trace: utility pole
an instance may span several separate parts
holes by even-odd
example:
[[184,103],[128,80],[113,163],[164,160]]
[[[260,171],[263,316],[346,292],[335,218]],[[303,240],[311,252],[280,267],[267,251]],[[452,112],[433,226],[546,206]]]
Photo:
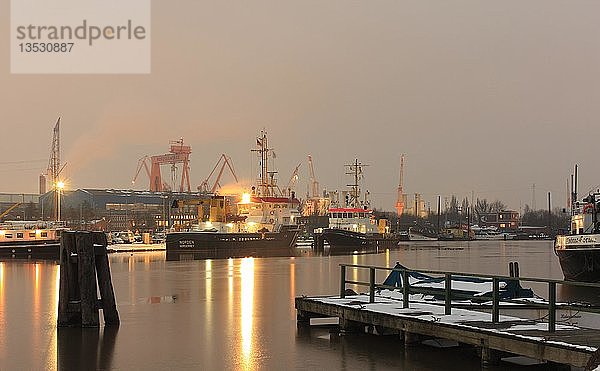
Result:
[[552,221],[551,216],[552,218],[551,211],[551,194],[552,193],[548,192],[548,236],[551,236],[552,226]]
[[441,203],[441,196],[439,195],[438,194],[437,212],[437,233],[439,236],[440,232],[440,221]]

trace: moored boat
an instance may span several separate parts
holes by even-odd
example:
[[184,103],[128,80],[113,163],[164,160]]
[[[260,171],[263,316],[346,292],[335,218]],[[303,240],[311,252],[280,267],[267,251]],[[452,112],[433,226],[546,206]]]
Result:
[[46,221],[8,221],[0,224],[0,256],[17,257],[42,257],[54,259],[58,259],[59,255],[60,241],[61,232],[67,229],[64,222]]
[[588,282],[600,282],[600,224],[598,220],[598,212],[600,208],[600,193],[589,194],[582,202],[577,202],[573,204],[573,210],[571,218],[570,234],[556,236],[554,250],[559,259],[565,280]]
[[268,164],[272,150],[268,145],[266,133],[262,132],[261,136],[257,138],[257,149],[253,150],[258,153],[261,167],[257,186],[252,188],[250,192],[244,194],[234,202],[234,210],[228,210],[223,196],[207,196],[207,200],[199,200],[195,205],[208,205],[209,209],[207,213],[208,219],[204,220],[203,215],[199,215],[198,224],[192,230],[171,232],[167,234],[166,241],[167,258],[174,254],[192,252],[202,254],[205,258],[218,257],[231,257],[260,256],[288,254],[294,246],[300,230],[297,224],[300,214],[298,210],[300,202],[292,191],[289,196],[281,194],[277,186],[274,176],[275,172],[269,169]]
[[328,208],[329,226],[320,232],[320,237],[329,244],[330,250],[350,250],[395,247],[401,238],[397,235],[389,233],[389,228],[385,219],[376,220],[367,197],[367,191],[362,198],[358,182],[363,172],[362,167],[365,166],[356,159],[353,164],[346,165],[348,174],[353,175],[354,181],[348,192],[343,192],[344,196],[340,206],[340,200],[335,200],[332,207]]

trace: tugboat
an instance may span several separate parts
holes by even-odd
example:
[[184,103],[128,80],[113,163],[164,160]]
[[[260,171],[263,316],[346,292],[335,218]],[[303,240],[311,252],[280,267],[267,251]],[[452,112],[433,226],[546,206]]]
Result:
[[199,215],[198,225],[193,230],[168,233],[166,237],[167,258],[183,253],[191,253],[202,258],[260,256],[278,256],[291,254],[299,233],[297,222],[300,216],[299,208],[300,202],[292,191],[289,196],[284,196],[277,186],[275,176],[277,172],[270,170],[268,164],[273,150],[269,148],[266,132],[256,139],[257,149],[251,150],[259,155],[260,171],[258,184],[248,193],[244,193],[235,205],[236,211],[234,215],[228,215],[225,197],[213,195],[196,203],[200,214],[201,204],[209,207],[208,220],[202,220],[203,216]]
[[571,219],[570,234],[566,235],[557,235],[555,242],[555,252],[559,259],[565,280],[587,282],[600,282],[600,224],[598,219],[598,215],[600,208],[600,193],[593,193],[584,198],[581,202],[574,202],[572,206],[572,214]]
[[369,249],[396,247],[401,237],[389,233],[385,220],[376,220],[371,209],[369,208],[368,191],[363,194],[365,198],[361,199],[359,182],[362,177],[364,165],[356,159],[352,164],[345,165],[347,169],[346,175],[352,175],[354,182],[350,186],[350,190],[343,193],[343,198],[341,208],[339,200],[335,200],[334,206],[328,209],[329,227],[322,230],[319,237],[328,243],[331,251]]

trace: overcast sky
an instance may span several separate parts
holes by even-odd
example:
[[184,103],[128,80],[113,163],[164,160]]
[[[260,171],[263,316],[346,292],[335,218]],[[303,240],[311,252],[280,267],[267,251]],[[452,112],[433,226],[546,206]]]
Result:
[[[398,182],[400,153],[406,153],[405,190],[408,194],[421,193],[433,205],[437,194],[502,199],[514,210],[532,202],[532,184],[536,184],[537,208],[546,208],[546,193],[551,190],[555,206],[565,205],[566,182],[574,163],[580,163],[580,194],[600,185],[597,160],[600,129],[600,2],[596,1],[318,1],[205,2],[196,0],[152,1],[152,73],[148,75],[11,75],[9,61],[9,0],[0,0],[0,107],[2,138],[0,149],[0,192],[38,192],[38,174],[46,167],[55,119],[62,115],[62,155],[67,164],[65,172],[70,188],[129,188],[139,157],[167,152],[169,140],[182,137],[193,147],[191,177],[194,189],[208,174],[222,152],[232,157],[239,176],[251,179],[251,149],[260,130],[266,128],[277,155],[280,183],[286,185],[295,166],[312,154],[320,186],[338,190],[348,183],[342,166],[356,158],[369,165],[365,180],[375,207],[393,210]],[[302,167],[297,191],[306,194],[306,166]]]

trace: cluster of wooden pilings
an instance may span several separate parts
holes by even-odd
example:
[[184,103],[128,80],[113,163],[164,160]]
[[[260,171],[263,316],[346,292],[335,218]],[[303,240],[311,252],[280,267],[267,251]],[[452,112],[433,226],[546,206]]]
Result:
[[118,326],[120,322],[115,299],[107,253],[107,238],[103,232],[82,232],[64,231],[61,237],[60,256],[60,276],[58,318],[58,327],[100,327],[99,310],[102,308],[105,326]]

